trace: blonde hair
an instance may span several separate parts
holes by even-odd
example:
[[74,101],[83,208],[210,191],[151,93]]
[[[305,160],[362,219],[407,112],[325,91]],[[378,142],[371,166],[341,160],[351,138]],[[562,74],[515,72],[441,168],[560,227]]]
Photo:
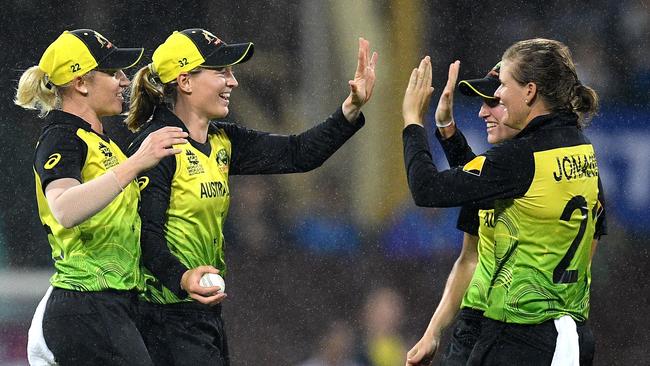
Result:
[[[127,126],[131,131],[135,132],[141,129],[151,118],[157,106],[163,106],[173,110],[175,104],[177,99],[177,84],[176,80],[163,84],[156,73],[152,71],[152,65],[150,64],[140,69],[134,76],[129,91],[129,111],[125,122]],[[203,67],[199,66],[187,72],[190,74],[195,74],[202,71]]]
[[22,108],[29,109],[39,110],[39,117],[43,118],[52,110],[60,107],[61,103],[61,98],[59,92],[58,87],[49,82],[45,73],[37,66],[32,66],[21,75],[16,92],[14,103]]

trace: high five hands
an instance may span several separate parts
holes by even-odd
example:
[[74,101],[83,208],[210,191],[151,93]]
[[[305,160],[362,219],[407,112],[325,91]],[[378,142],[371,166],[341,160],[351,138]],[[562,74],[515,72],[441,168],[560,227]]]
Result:
[[349,81],[350,91],[349,95],[342,105],[343,114],[349,122],[354,122],[360,114],[362,106],[370,100],[374,88],[375,80],[375,67],[377,62],[378,56],[377,52],[373,52],[370,56],[370,42],[363,38],[359,38],[359,46],[357,67],[355,72],[354,79]]
[[454,134],[456,129],[453,114],[453,97],[459,72],[460,64],[458,60],[450,64],[448,74],[448,78],[447,83],[440,97],[435,114],[435,121],[439,131],[443,138],[449,138]]
[[413,69],[409,81],[404,97],[402,109],[404,122],[405,127],[412,124],[423,126],[424,117],[428,109],[430,98],[434,90],[432,86],[432,70],[430,56],[425,56],[421,61],[418,68]]

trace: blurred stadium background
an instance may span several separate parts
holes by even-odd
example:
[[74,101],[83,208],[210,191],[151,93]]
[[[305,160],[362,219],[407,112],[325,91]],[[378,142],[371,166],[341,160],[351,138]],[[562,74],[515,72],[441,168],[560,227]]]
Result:
[[[65,29],[92,28],[102,33],[119,46],[145,46],[143,64],[171,31],[194,27],[207,28],[227,42],[254,41],[257,50],[252,61],[234,69],[241,86],[233,92],[230,120],[248,127],[280,133],[300,132],[322,119],[344,101],[354,68],[358,35],[366,37],[380,54],[375,95],[365,110],[368,125],[318,170],[304,175],[231,177],[232,202],[227,231],[228,295],[224,310],[234,364],[296,365],[329,352],[370,366],[377,357],[387,364],[403,364],[404,352],[419,339],[440,297],[447,275],[460,248],[461,234],[454,229],[456,210],[416,209],[407,191],[401,152],[401,99],[410,71],[426,53],[433,57],[435,93],[433,107],[446,80],[448,62],[461,59],[461,79],[483,76],[513,41],[540,36],[564,41],[572,50],[582,82],[595,88],[601,96],[602,112],[587,131],[596,148],[607,197],[609,233],[601,242],[594,261],[591,324],[597,340],[596,365],[646,365],[649,321],[648,249],[650,229],[650,131],[650,2],[646,0],[502,1],[498,2],[387,0],[285,1],[55,1],[11,0],[4,3],[2,15],[1,111],[0,194],[0,365],[24,365],[27,327],[52,271],[49,247],[37,216],[32,168],[32,152],[41,126],[28,114],[11,103],[16,83],[23,70],[37,63],[43,50]],[[477,116],[479,101],[456,96],[456,119],[478,153],[486,148],[484,126]],[[118,117],[104,123],[110,135],[122,145],[130,138]]]

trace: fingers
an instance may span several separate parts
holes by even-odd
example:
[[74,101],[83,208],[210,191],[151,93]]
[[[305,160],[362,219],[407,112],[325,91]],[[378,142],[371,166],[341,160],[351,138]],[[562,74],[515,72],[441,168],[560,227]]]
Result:
[[453,93],[455,89],[459,72],[460,62],[458,60],[450,64],[448,74],[448,78],[447,83],[443,92],[444,97],[453,97]]
[[421,61],[418,67],[417,72],[417,78],[415,87],[417,90],[421,89],[423,84],[424,84],[425,73],[428,56],[425,56]]
[[358,63],[356,73],[357,75],[362,74],[364,73],[368,59],[367,59],[369,44],[369,42],[364,39],[365,38],[359,37]]
[[416,345],[407,353],[407,357],[405,366],[415,365],[420,361],[414,357],[417,355],[418,350],[418,346]]
[[451,81],[453,87],[455,88],[456,82],[458,78],[460,65],[460,61],[456,59],[456,61],[450,64],[448,76],[448,80]]
[[427,61],[425,67],[425,76],[424,80],[425,84],[424,87],[427,88],[427,92],[430,93],[432,92],[432,86],[431,88],[432,82],[432,67],[429,56],[425,57]]
[[378,59],[378,54],[377,52],[373,52],[372,56],[369,63],[369,67],[373,70],[375,69]]
[[203,304],[209,305],[212,306],[217,304],[223,301],[228,296],[224,293],[219,293],[215,295],[209,296],[201,296],[195,293],[191,293],[190,296],[195,300]]
[[409,81],[407,88],[407,92],[410,92],[414,90],[416,86],[417,82],[418,73],[418,69],[416,68],[414,68],[410,76]]

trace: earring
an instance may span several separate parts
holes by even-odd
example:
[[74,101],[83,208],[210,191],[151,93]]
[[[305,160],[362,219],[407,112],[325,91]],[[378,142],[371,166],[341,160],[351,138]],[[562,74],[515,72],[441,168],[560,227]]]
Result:
[[525,99],[525,103],[528,103],[528,101],[529,100]]

